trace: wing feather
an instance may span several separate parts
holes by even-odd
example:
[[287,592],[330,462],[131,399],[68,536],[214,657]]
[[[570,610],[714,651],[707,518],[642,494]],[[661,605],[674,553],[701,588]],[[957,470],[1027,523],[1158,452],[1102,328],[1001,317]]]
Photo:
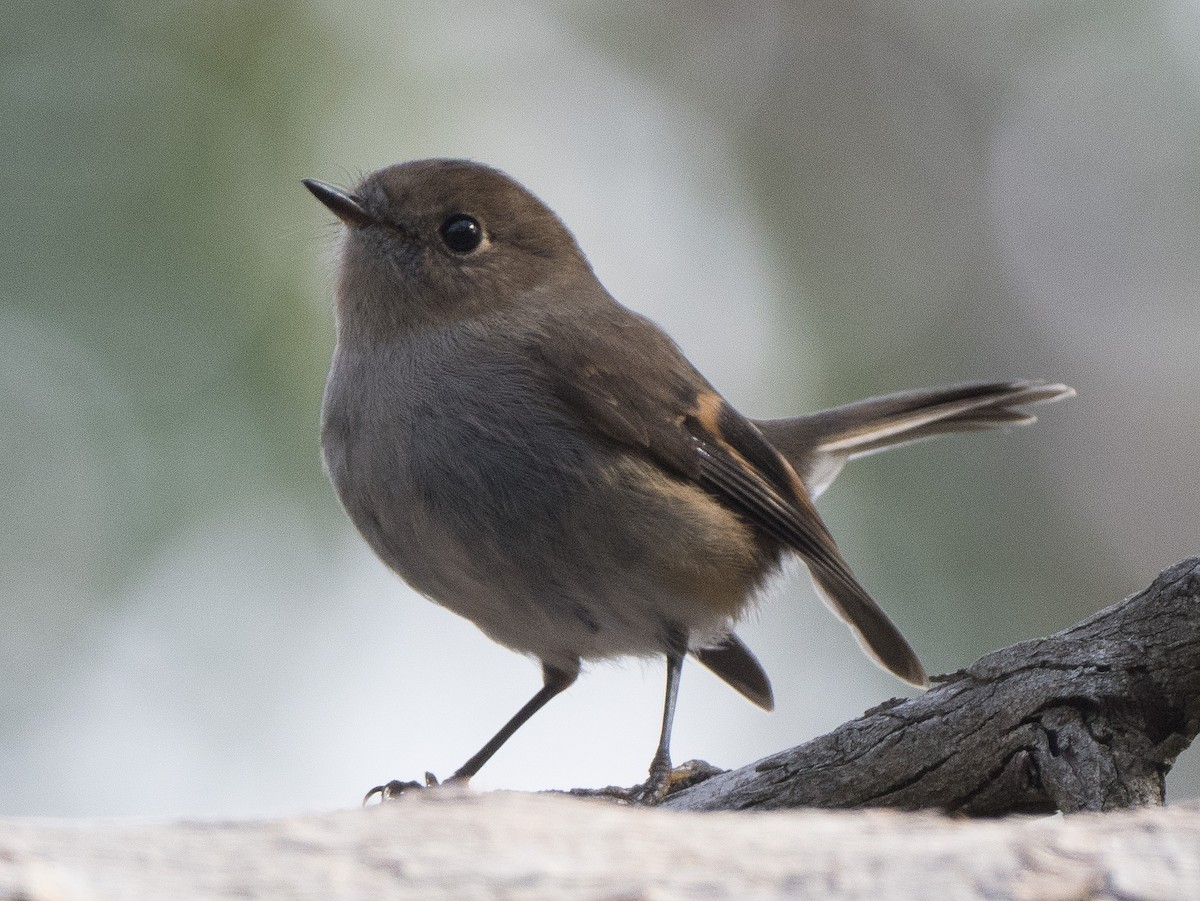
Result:
[[546,324],[533,351],[540,360],[548,385],[584,427],[634,453],[642,453],[679,478],[696,484],[768,537],[796,551],[806,563],[816,585],[835,613],[847,622],[869,654],[884,667],[912,684],[927,685],[927,676],[911,647],[850,571],[791,464],[764,438],[762,432],[721,398],[656,326],[615,304],[592,312],[608,321],[584,329],[579,321]]

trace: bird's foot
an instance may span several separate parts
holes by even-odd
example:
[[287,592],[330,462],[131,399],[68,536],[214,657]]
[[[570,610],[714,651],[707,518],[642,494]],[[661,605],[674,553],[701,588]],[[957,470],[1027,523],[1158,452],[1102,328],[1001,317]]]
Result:
[[362,801],[362,806],[366,806],[374,797],[378,796],[381,804],[399,799],[403,794],[409,794],[429,788],[435,788],[444,785],[456,784],[458,780],[452,778],[441,784],[437,777],[431,772],[426,772],[424,778],[424,784],[413,781],[405,781],[393,780],[383,785],[378,785],[367,792]]
[[626,804],[642,806],[654,806],[675,793],[726,771],[701,760],[690,760],[677,767],[652,765],[649,776],[645,782],[631,787],[610,786],[598,789],[572,789],[567,793],[579,797],[600,798]]
[[665,798],[671,783],[671,778],[673,770],[669,756],[663,750],[652,760],[647,779],[642,784],[633,788],[632,803],[641,806],[655,806]]

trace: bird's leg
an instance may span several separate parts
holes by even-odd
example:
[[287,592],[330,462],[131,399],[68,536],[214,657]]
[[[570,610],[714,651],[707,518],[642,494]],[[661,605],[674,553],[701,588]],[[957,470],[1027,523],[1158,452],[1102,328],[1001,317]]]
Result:
[[577,679],[579,671],[578,663],[572,670],[563,670],[543,663],[543,687],[474,755],[448,779],[447,783],[467,783],[515,732],[549,701],[570,686]]
[[[664,798],[672,784],[673,773],[670,752],[670,743],[683,662],[687,647],[686,633],[680,632],[672,635],[666,655],[667,673],[662,725],[658,745],[650,766],[647,781],[631,788],[611,786],[601,789],[573,789],[570,794],[586,797],[598,797],[622,802],[651,806],[656,804]],[[692,775],[690,771],[682,774],[685,781]]]
[[[488,742],[443,784],[466,784],[520,727],[552,699],[571,685],[577,679],[579,671],[578,663],[569,671],[543,663],[543,686]],[[397,797],[405,792],[423,787],[417,783],[394,780],[385,785],[377,786],[369,791],[363,799],[364,805],[376,795],[383,801]],[[435,776],[426,773],[426,787],[433,787],[439,784]]]
[[634,800],[639,803],[654,804],[664,798],[671,781],[672,769],[670,751],[670,743],[683,662],[683,653],[676,651],[667,653],[667,675],[662,726],[658,745],[650,766],[647,780],[636,792]]

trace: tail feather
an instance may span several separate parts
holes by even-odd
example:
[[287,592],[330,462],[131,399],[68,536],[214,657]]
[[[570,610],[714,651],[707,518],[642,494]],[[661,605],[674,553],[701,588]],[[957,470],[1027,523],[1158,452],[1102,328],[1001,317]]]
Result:
[[769,679],[756,657],[735,634],[729,633],[717,646],[696,648],[690,651],[696,659],[736,690],[762,709],[770,711],[774,706],[773,694]]
[[1067,385],[1016,381],[975,383],[938,388],[907,391],[869,399],[795,418],[755,422],[766,438],[794,466],[810,495],[814,498],[825,490],[848,460],[898,446],[932,438],[942,434],[1032,424],[1037,417],[1019,408],[1071,397],[1076,392]]

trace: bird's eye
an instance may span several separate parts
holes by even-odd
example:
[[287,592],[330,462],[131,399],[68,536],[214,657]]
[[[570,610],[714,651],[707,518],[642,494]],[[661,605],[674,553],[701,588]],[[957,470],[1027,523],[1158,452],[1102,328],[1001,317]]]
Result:
[[482,242],[484,235],[483,228],[477,220],[467,214],[454,214],[444,221],[438,232],[446,246],[454,252],[464,254],[474,251]]

